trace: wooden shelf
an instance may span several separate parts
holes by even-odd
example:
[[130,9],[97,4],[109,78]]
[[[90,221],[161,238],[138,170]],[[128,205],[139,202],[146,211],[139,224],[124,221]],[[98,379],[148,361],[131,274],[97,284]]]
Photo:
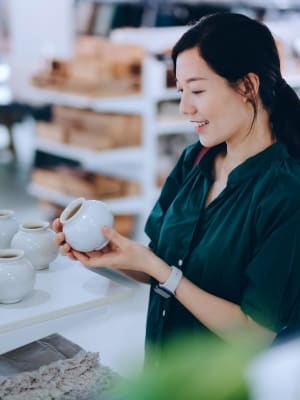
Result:
[[36,149],[44,152],[62,157],[79,161],[86,166],[99,167],[109,165],[115,165],[116,163],[123,164],[130,164],[139,165],[143,159],[143,152],[141,147],[137,147],[117,148],[109,150],[95,151],[76,146],[56,142],[49,140],[37,138],[36,143]]
[[[139,214],[144,211],[144,204],[143,200],[141,196],[132,196],[128,197],[121,198],[115,199],[105,199],[103,200],[108,206],[114,214],[124,214],[134,215]],[[68,195],[64,193],[53,190],[43,186],[32,183],[28,187],[28,191],[32,196],[51,201],[58,205],[64,207],[71,201],[76,197]]]

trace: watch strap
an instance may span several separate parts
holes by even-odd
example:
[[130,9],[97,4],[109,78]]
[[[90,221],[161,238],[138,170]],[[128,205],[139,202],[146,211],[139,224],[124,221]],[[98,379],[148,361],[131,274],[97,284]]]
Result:
[[157,293],[166,298],[168,298],[176,293],[175,292],[175,291],[182,277],[182,271],[178,268],[174,266],[171,266],[171,272],[167,280],[162,284],[158,284],[154,289]]

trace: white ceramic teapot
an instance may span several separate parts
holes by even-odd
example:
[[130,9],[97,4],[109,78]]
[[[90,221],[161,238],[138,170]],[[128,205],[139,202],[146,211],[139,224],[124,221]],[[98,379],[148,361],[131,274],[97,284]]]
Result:
[[29,260],[36,270],[39,270],[48,268],[50,263],[58,256],[59,248],[54,244],[53,239],[55,235],[54,231],[49,226],[49,222],[45,221],[36,221],[38,222],[25,223],[20,225],[20,229],[14,236],[11,242],[11,246],[14,248],[22,249]]
[[78,198],[74,200],[65,208],[60,217],[66,239],[73,249],[84,252],[102,249],[108,242],[108,241],[103,235],[100,228],[105,225],[112,227],[114,223],[114,218],[112,213],[106,204],[98,200],[87,200],[83,198]]
[[34,268],[28,259],[25,258],[24,251],[17,249],[0,249],[0,303],[14,303],[18,302],[31,293],[34,287],[35,279],[35,272]]
[[11,240],[14,235],[18,230],[19,226],[14,216],[14,212],[13,210],[1,209],[0,212],[0,249],[2,249],[9,248],[11,244]]

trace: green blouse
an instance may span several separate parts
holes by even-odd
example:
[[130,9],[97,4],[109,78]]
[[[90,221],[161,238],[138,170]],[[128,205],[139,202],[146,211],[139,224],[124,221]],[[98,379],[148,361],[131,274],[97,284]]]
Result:
[[[202,145],[198,142],[185,149],[175,167],[168,178],[146,224],[145,230],[150,239],[150,246],[156,254],[169,264],[181,268],[185,277],[206,291],[241,306],[242,310],[256,321],[276,332],[290,323],[297,324],[300,320],[300,162],[290,156],[284,144],[276,143],[242,163],[230,173],[226,188],[205,209],[205,200],[209,189],[213,181],[212,174],[213,161],[221,146],[212,147],[195,167],[194,163]],[[151,287],[147,319],[146,340],[160,348],[167,338],[185,332],[196,333],[208,330],[193,315],[174,298],[165,299],[153,291],[153,287],[157,282],[153,279]]]

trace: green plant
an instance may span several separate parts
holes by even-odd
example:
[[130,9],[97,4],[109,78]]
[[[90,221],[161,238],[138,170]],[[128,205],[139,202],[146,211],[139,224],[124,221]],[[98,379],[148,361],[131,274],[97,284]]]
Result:
[[244,375],[247,365],[260,347],[258,342],[250,338],[237,339],[235,345],[230,345],[218,340],[207,337],[195,338],[181,338],[170,343],[165,352],[159,368],[147,368],[140,378],[119,389],[120,399],[125,400],[237,400],[249,400],[248,390]]

